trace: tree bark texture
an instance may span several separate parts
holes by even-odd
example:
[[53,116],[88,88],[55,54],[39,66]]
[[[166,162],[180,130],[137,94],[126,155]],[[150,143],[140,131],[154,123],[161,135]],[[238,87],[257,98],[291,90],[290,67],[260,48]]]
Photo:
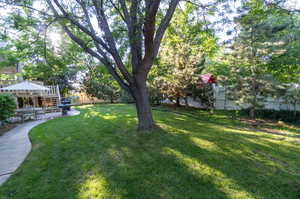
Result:
[[176,97],[176,106],[179,107],[180,107],[180,97]]
[[[129,0],[103,1],[93,0],[88,2],[83,0],[64,1],[54,0],[45,0],[55,17],[69,37],[83,49],[87,53],[99,60],[107,69],[112,76],[118,83],[120,87],[132,95],[135,99],[139,124],[137,128],[141,131],[152,130],[155,126],[153,121],[148,92],[146,85],[147,76],[159,51],[160,44],[177,6],[180,0],[171,0],[167,3],[161,0],[149,0],[145,1],[139,0]],[[128,37],[131,61],[131,71],[124,64],[124,59],[120,53],[109,22],[111,16],[107,14],[106,9],[115,9],[123,21],[123,25],[127,32]],[[74,27],[78,31],[86,36],[91,41],[84,40],[74,34]],[[166,9],[165,15],[158,19],[159,8]],[[92,17],[97,20],[97,25],[92,23]],[[93,41],[93,48],[88,42]],[[65,20],[70,22],[66,24]],[[101,35],[97,29],[100,29]]]
[[153,119],[152,114],[151,106],[149,100],[149,95],[148,90],[146,86],[146,82],[142,80],[140,81],[138,81],[135,88],[134,89],[133,93],[136,103],[135,102],[136,106],[137,114],[139,123],[138,124],[138,130],[142,132],[145,132],[153,130],[155,128],[155,124]]

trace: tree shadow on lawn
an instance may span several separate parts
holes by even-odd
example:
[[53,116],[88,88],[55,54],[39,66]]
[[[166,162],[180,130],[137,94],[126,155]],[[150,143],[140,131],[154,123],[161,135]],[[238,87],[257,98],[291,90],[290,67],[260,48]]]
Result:
[[[227,129],[210,121],[201,123],[197,120],[191,119],[187,116],[180,116],[170,113],[155,113],[157,123],[162,128],[151,135],[138,136],[135,132],[136,124],[135,112],[132,107],[120,106],[100,106],[82,109],[81,115],[70,118],[50,121],[34,129],[31,136],[34,144],[34,150],[20,170],[5,186],[0,188],[0,194],[4,198],[44,198],[118,198],[139,199],[146,198],[161,199],[210,198],[297,198],[296,179],[285,166],[254,151],[262,151],[278,158],[286,157],[289,161],[296,154],[290,152],[290,145],[282,145],[266,141],[263,137]],[[299,147],[293,149],[299,154]]]
[[[131,137],[131,139],[124,142],[123,146],[130,155],[123,164],[119,164],[118,160],[125,155],[118,154],[123,148],[119,146],[109,147],[105,154],[110,154],[109,151],[114,151],[116,155],[108,158],[112,161],[111,166],[102,168],[103,172],[97,175],[105,176],[111,169],[116,170],[116,176],[121,178],[118,180],[111,180],[110,175],[106,178],[113,188],[117,182],[127,181],[132,175],[127,174],[128,168],[141,173],[134,176],[131,182],[134,186],[130,188],[124,188],[126,194],[122,197],[129,198],[139,198],[141,193],[146,198],[175,198],[180,198],[188,196],[191,198],[218,198],[235,197],[230,195],[233,191],[240,190],[241,194],[250,198],[251,193],[256,194],[261,193],[264,186],[264,193],[259,197],[263,197],[281,198],[287,194],[296,194],[295,190],[291,191],[287,183],[291,182],[290,177],[285,177],[285,182],[282,178],[286,175],[289,176],[278,162],[273,162],[274,158],[270,160],[258,154],[260,162],[250,156],[260,151],[266,151],[271,154],[271,157],[275,156],[283,157],[290,152],[291,146],[285,147],[277,144],[267,143],[258,144],[258,139],[270,139],[270,136],[264,136],[233,132],[223,131],[219,128],[213,128],[214,123],[210,124],[201,124],[197,123],[198,128],[200,127],[201,132],[195,132],[195,121],[188,121],[190,118],[176,116],[169,114],[170,117],[165,117],[161,120],[158,120],[162,127],[167,124],[171,125],[167,131],[162,130],[154,136]],[[206,146],[195,145],[191,137],[198,137],[215,145],[220,149],[215,151],[209,151]],[[213,180],[213,178],[223,181],[228,181],[227,187],[223,187]],[[194,162],[202,164],[194,169],[189,167]],[[145,176],[145,165],[149,169],[150,176]],[[140,157],[140,154],[147,156],[151,155],[148,161]],[[107,121],[112,124],[120,123],[115,119]],[[198,169],[202,167],[204,169],[209,170],[207,174]],[[193,185],[185,178],[194,178]],[[125,124],[127,126],[134,126],[135,122]],[[143,190],[150,190],[154,187],[150,194]],[[273,185],[274,180],[281,184]],[[173,130],[180,133],[168,133]],[[275,186],[281,186],[281,192]],[[283,171],[276,175],[279,169]],[[127,132],[134,132],[134,128]],[[152,195],[155,193],[162,193],[159,195]],[[185,122],[191,122],[187,126]],[[188,190],[192,190],[190,196]],[[300,148],[295,148],[298,152]],[[243,149],[247,154],[243,154]],[[186,158],[186,162],[181,160]],[[230,190],[231,185],[234,189]],[[122,172],[124,166],[126,169]],[[109,168],[107,171],[103,168]],[[242,144],[244,148],[240,148]],[[152,173],[156,174],[156,178]],[[217,193],[214,189],[218,189]],[[250,148],[245,150],[246,147]]]
[[[167,112],[171,112],[177,115],[183,116],[187,116],[190,118],[196,119],[200,121],[211,122],[220,125],[224,125],[229,126],[228,122],[228,118],[231,118],[230,123],[230,127],[239,126],[239,128],[244,127],[251,127],[255,126],[250,124],[252,123],[242,122],[246,118],[238,118],[238,117],[234,111],[226,111],[216,110],[213,114],[208,111],[205,111],[197,109],[186,110],[184,107],[179,108],[179,110],[177,110],[171,107],[166,107],[162,106],[164,107],[155,107],[154,110],[158,111]],[[270,120],[258,119],[259,123],[259,127],[258,131],[261,127],[277,130],[276,129],[280,130],[287,131],[291,134],[292,133],[294,137],[298,137],[297,136],[300,132],[300,124],[299,122],[289,123],[282,122],[278,122],[274,120]],[[255,125],[256,127],[257,129],[257,125]],[[247,117],[246,120],[247,122]]]
[[[125,181],[125,185],[120,194],[122,198],[232,198],[236,197],[241,198],[253,198],[257,197],[264,198],[280,198],[292,196],[295,197],[296,190],[291,191],[287,183],[291,182],[284,170],[279,174],[275,174],[282,165],[266,165],[272,162],[267,159],[259,162],[254,158],[249,157],[250,154],[257,153],[251,149],[262,151],[273,151],[275,144],[257,144],[256,139],[260,136],[239,134],[228,135],[228,132],[223,132],[218,128],[206,127],[205,130],[210,133],[195,132],[195,128],[191,126],[182,128],[180,123],[175,127],[179,133],[169,133],[169,131],[161,130],[154,135],[142,136],[134,136],[129,140],[125,139],[124,144],[120,143],[107,148],[105,152],[109,157],[102,162],[99,169],[94,175],[105,176],[106,181],[110,187],[114,187],[112,192],[116,194]],[[195,145],[196,138],[202,139],[204,146]],[[282,155],[288,152],[283,147],[277,151]],[[171,132],[174,127],[174,119],[167,118],[171,123]],[[166,126],[165,119],[158,122]],[[242,154],[245,147],[249,147],[245,151],[249,154]],[[180,122],[184,121],[182,118],[178,118]],[[113,124],[117,121],[108,121]],[[107,160],[109,166],[105,166]],[[89,179],[85,183],[89,184]],[[208,143],[209,147],[204,145]],[[241,145],[245,145],[242,149]],[[276,181],[279,183],[274,185]]]

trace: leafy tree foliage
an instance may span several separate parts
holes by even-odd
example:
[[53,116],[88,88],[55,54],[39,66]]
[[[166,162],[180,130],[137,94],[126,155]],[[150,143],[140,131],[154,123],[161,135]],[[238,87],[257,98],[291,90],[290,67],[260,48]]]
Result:
[[290,87],[291,88],[288,88],[284,96],[284,100],[285,99],[287,103],[291,104],[293,107],[294,116],[296,117],[297,111],[297,105],[299,105],[300,103],[300,85],[299,83],[295,85]]
[[[285,13],[284,15],[274,16],[269,18],[269,23],[272,23],[273,28],[272,30],[273,32],[277,31],[275,37],[275,41],[272,42],[278,45],[275,46],[274,52],[270,58],[268,62],[268,71],[273,74],[276,78],[282,82],[297,82],[300,77],[300,54],[298,53],[300,49],[300,14],[298,13],[292,14],[294,13]],[[281,27],[282,31],[278,31]]]
[[[48,6],[51,10],[58,22],[71,39],[75,42],[85,51],[100,61],[123,89],[130,93],[135,100],[139,122],[139,130],[144,131],[150,130],[155,127],[151,111],[146,83],[147,77],[159,50],[160,44],[168,25],[180,0],[171,0],[168,2],[157,0],[142,1],[138,0],[127,1],[123,0],[111,1],[98,1],[94,0],[88,1],[83,1],[79,0],[69,1],[46,0]],[[122,57],[124,46],[121,42],[119,47],[116,42],[119,37],[115,35],[112,27],[113,21],[121,19],[120,27],[126,32],[126,43],[129,47],[130,61],[130,71],[126,66],[124,57]],[[96,23],[93,23],[92,19],[96,19]]]
[[12,116],[13,116],[14,112],[14,111],[16,108],[16,103],[15,99],[12,95],[4,94],[0,94],[0,121],[2,122],[6,122],[6,120]]
[[176,103],[179,107],[179,99],[182,98],[187,99],[188,96],[192,96],[195,92],[200,91],[197,86],[199,82],[199,75],[204,68],[205,60],[216,51],[217,47],[216,41],[212,31],[203,24],[203,19],[196,16],[197,7],[194,5],[186,3],[180,8],[178,8],[168,29],[163,42],[159,56],[157,69],[161,72],[153,71],[162,75],[158,75],[150,81],[152,94],[156,93],[157,98],[160,98],[160,93],[164,96],[172,100],[176,100]]
[[16,57],[14,52],[15,51],[11,50],[10,46],[4,45],[4,46],[0,48],[1,61],[0,62],[0,68],[11,66],[15,66],[17,63]]
[[[224,74],[223,83],[229,87],[230,96],[239,104],[250,104],[250,116],[255,117],[256,110],[263,107],[263,99],[269,95],[273,95],[276,90],[274,86],[276,82],[274,78],[280,79],[284,78],[283,73],[279,75],[279,71],[286,71],[291,65],[286,65],[282,64],[274,62],[279,56],[283,58],[290,52],[289,48],[297,43],[297,37],[298,31],[289,19],[290,15],[284,9],[276,7],[272,4],[269,4],[262,0],[246,1],[243,5],[243,10],[244,14],[236,18],[238,36],[234,38],[223,58],[223,64],[217,64],[219,72]],[[300,66],[295,61],[297,58],[293,60],[294,72],[298,70],[294,68]],[[276,67],[281,69],[273,71]],[[290,78],[290,82],[294,78]],[[225,65],[226,67],[220,70]]]
[[[51,85],[59,85],[61,91],[63,95],[73,89],[72,84],[76,77],[77,71],[83,67],[83,51],[76,45],[65,35],[59,26],[52,25],[51,28],[46,20],[39,19],[30,10],[23,8],[17,12],[13,10],[3,23],[7,27],[9,31],[3,31],[2,33],[5,44],[0,50],[4,51],[3,54],[5,55],[0,64],[4,66],[16,65],[17,64],[21,65],[23,69],[23,77],[30,80],[39,80]],[[56,34],[57,38],[53,38]]]
[[113,103],[120,98],[121,91],[119,86],[115,80],[114,81],[108,72],[107,72],[105,68],[89,68],[89,69],[83,81],[83,88],[85,92],[89,95],[93,97],[96,97],[100,99],[103,99],[110,102],[111,103]]
[[[235,29],[235,35],[229,50],[225,45],[226,50],[216,55],[219,59],[210,71],[217,71],[223,74],[224,84],[231,85],[231,91],[235,91],[236,99],[251,104],[252,114],[261,106],[261,96],[269,92],[274,78],[283,82],[296,81],[299,77],[299,12],[293,8],[286,9],[286,0],[242,0],[237,3],[239,8],[234,11],[233,0],[220,1],[204,4],[199,0],[186,1],[174,0],[161,1],[151,0],[147,1],[137,0],[106,0],[102,1],[90,0],[74,0],[68,1],[48,0],[44,1],[36,0],[41,6],[40,10],[36,9],[31,1],[16,1],[0,0],[13,5],[22,7],[19,9],[14,8],[11,16],[6,18],[5,28],[9,23],[14,30],[22,30],[16,37],[12,37],[1,27],[4,36],[9,38],[13,47],[4,49],[5,53],[16,54],[11,58],[5,58],[12,63],[22,61],[26,66],[26,78],[34,78],[66,85],[71,85],[77,69],[86,65],[84,51],[102,64],[96,64],[105,68],[123,90],[131,95],[136,104],[140,130],[148,130],[154,127],[149,100],[148,87],[151,94],[151,101],[158,103],[164,96],[176,99],[193,95],[203,96],[203,88],[198,87],[199,75],[205,66],[211,62],[211,58],[217,50],[215,35],[221,25],[228,26],[232,14],[238,16],[231,23]],[[114,81],[106,76],[106,72],[95,75],[89,72],[89,78],[86,82],[92,93],[97,93],[99,89],[102,94],[116,90]],[[44,35],[49,27],[58,32],[64,37],[59,47],[52,44]],[[208,23],[209,16],[214,14],[218,12],[213,23]],[[171,21],[171,26],[167,29]],[[210,30],[215,27],[215,31]]]

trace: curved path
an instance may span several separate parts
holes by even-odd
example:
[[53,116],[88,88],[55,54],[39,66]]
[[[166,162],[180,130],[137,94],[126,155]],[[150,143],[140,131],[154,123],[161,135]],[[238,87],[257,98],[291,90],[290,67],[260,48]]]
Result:
[[[61,116],[61,113],[52,113],[47,115],[41,120],[33,121],[24,123],[19,125],[2,136],[0,136],[0,186],[13,174],[25,159],[31,150],[32,146],[28,134],[32,128],[40,124],[45,122],[50,119]],[[68,116],[78,115],[80,112],[76,110],[72,110],[68,112]]]

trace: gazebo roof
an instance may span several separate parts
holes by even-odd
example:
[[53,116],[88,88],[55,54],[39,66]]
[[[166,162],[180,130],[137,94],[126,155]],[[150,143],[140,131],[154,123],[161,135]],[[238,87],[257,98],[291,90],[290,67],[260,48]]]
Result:
[[50,91],[50,89],[44,86],[39,85],[28,81],[25,81],[15,84],[2,88],[0,88],[0,91],[4,91],[17,92],[27,91],[32,92],[43,92]]

